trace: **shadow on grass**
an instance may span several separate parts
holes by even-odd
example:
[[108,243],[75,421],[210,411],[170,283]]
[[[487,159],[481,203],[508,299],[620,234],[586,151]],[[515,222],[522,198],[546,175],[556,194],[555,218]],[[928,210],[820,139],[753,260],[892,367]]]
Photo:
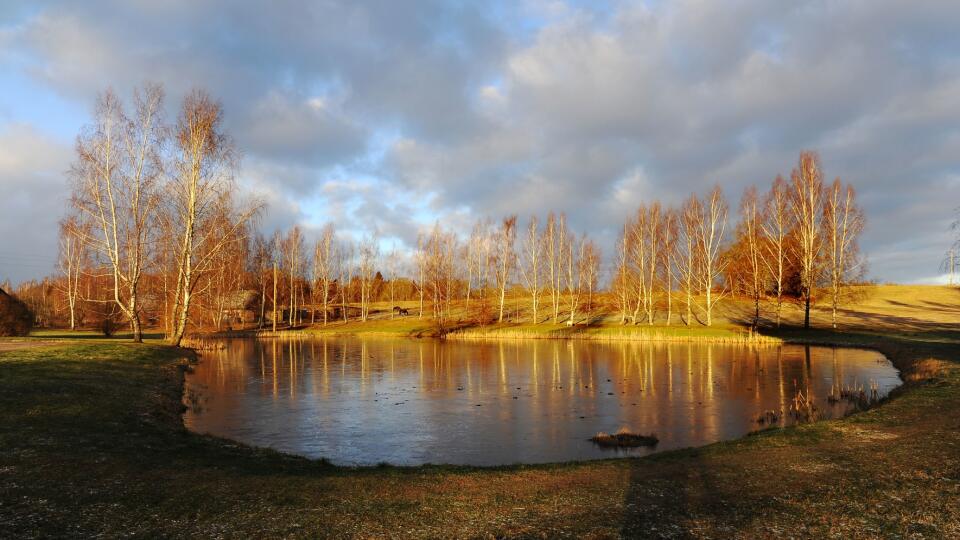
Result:
[[[31,333],[28,337],[32,338],[58,340],[100,340],[123,341],[132,341],[133,334],[128,332],[122,333],[116,333],[111,336],[106,336],[101,333],[83,331],[55,330],[42,330]],[[161,332],[148,332],[142,334],[143,340],[162,340],[166,336]]]

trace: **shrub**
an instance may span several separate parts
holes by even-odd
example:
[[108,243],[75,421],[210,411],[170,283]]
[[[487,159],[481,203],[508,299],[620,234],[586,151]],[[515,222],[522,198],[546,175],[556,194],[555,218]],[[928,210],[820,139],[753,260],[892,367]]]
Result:
[[0,336],[24,336],[29,333],[33,325],[34,318],[28,307],[24,303],[0,289]]

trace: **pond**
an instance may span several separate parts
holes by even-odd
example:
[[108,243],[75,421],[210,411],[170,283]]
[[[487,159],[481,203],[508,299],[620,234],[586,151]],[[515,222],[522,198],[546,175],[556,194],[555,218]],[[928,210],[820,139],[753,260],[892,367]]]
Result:
[[[828,399],[842,387],[863,388],[868,397],[881,398],[901,383],[897,370],[879,352],[831,347],[628,343],[551,340],[482,341],[338,338],[282,340],[230,339],[224,350],[205,352],[185,383],[186,425],[191,430],[345,465],[417,465],[427,463],[490,465],[599,459],[701,445],[738,437],[770,425],[757,419],[767,411],[775,411],[774,425],[795,422],[789,411],[799,391],[811,400],[821,418],[843,416],[856,406],[850,401]],[[588,439],[600,431],[613,432],[623,427],[659,438],[655,447],[609,448],[596,445]]]

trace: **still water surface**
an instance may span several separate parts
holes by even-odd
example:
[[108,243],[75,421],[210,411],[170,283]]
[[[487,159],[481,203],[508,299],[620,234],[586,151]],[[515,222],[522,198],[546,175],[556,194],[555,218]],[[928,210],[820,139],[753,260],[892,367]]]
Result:
[[[305,340],[229,339],[226,350],[204,353],[193,374],[187,376],[185,424],[192,430],[346,465],[446,463],[480,465],[551,462],[637,455],[740,437],[759,428],[755,416],[766,410],[787,410],[798,390],[812,394],[819,409],[829,417],[849,413],[848,403],[829,404],[826,399],[834,382],[867,387],[875,381],[882,396],[901,383],[898,373],[880,353],[864,350],[786,345],[757,347],[695,344],[610,343],[547,340],[487,342],[396,339],[324,338]],[[623,426],[642,433],[655,433],[661,441],[655,448],[603,449],[587,440],[598,431],[615,431]]]

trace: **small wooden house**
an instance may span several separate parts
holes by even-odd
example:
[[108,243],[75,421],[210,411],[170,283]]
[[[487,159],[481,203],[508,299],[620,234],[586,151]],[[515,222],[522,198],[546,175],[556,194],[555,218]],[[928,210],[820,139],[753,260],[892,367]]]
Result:
[[259,317],[260,301],[260,293],[255,290],[237,290],[229,294],[224,303],[224,317],[223,322],[229,325],[255,323]]

